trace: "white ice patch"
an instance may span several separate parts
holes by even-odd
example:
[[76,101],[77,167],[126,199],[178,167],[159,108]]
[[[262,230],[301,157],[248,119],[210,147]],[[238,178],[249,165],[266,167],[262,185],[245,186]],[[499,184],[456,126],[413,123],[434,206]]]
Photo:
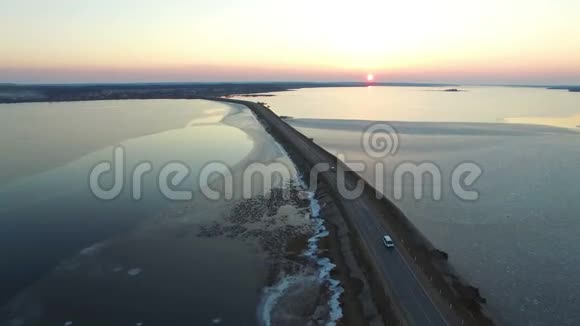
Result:
[[131,269],[126,273],[131,276],[136,276],[138,275],[143,271],[139,268],[133,268],[135,269]]
[[317,218],[319,217],[321,208],[318,200],[314,198],[314,192],[308,192],[308,197],[310,201],[310,205],[311,213],[312,217]]
[[99,252],[104,246],[104,244],[100,243],[96,243],[91,246],[84,249],[80,251],[80,255],[93,255]]
[[343,313],[340,304],[340,297],[344,291],[338,280],[331,278],[330,273],[336,266],[327,258],[320,258],[317,262],[320,268],[319,278],[323,281],[326,281],[328,285],[331,294],[329,302],[330,312],[330,319],[326,325],[329,326],[335,326],[338,321],[343,317]]
[[264,290],[263,300],[258,308],[261,313],[261,318],[263,325],[267,326],[271,326],[271,314],[278,301],[293,282],[294,282],[299,278],[296,276],[289,276],[285,277],[275,285]]

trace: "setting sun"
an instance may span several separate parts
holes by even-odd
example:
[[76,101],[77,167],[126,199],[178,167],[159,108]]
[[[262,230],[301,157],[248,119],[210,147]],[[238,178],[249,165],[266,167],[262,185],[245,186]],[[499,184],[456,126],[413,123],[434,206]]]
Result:
[[374,81],[374,75],[370,73],[367,75],[367,81],[370,82]]

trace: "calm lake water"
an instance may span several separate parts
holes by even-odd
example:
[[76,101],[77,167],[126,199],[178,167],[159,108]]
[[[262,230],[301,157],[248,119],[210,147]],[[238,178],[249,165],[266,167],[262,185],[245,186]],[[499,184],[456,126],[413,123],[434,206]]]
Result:
[[[578,169],[580,160],[580,122],[580,94],[535,88],[483,87],[459,87],[466,92],[443,92],[437,89],[418,87],[370,87],[310,89],[276,93],[274,97],[262,97],[254,100],[265,102],[278,114],[294,117],[289,123],[333,153],[344,155],[346,161],[365,162],[369,168],[378,162],[384,163],[384,178],[376,178],[372,169],[365,170],[362,175],[392,199],[437,247],[449,253],[451,262],[488,300],[490,310],[504,325],[580,325],[580,314],[577,308],[580,303],[580,247],[578,235],[580,228],[580,173]],[[402,162],[427,162],[435,163],[442,173],[442,200],[432,200],[431,183],[427,179],[424,199],[416,200],[413,196],[412,180],[404,179],[402,200],[393,197],[393,171]],[[363,130],[377,120],[389,122],[396,129],[399,142],[399,152],[383,159],[373,159],[366,154],[361,145]],[[482,168],[483,174],[473,187],[481,195],[477,201],[462,201],[450,189],[450,176],[453,168],[463,162],[473,162]],[[515,124],[505,122],[545,124],[549,126]]]
[[[285,258],[285,240],[307,237],[323,230],[313,230],[308,201],[298,186],[291,186],[295,196],[289,201],[272,201],[256,195],[249,203],[238,198],[232,202],[210,201],[196,195],[190,204],[170,203],[158,190],[155,178],[163,164],[176,161],[185,162],[192,173],[183,184],[197,194],[194,178],[204,164],[221,160],[240,171],[250,162],[281,162],[289,166],[294,179],[298,179],[290,161],[248,111],[243,108],[205,101],[164,101],[150,100],[0,105],[0,257],[4,266],[0,271],[0,325],[63,325],[72,320],[73,325],[198,324],[253,325],[263,320],[282,321],[291,315],[275,301],[299,302],[308,307],[315,307],[316,296],[282,299],[284,290],[296,286],[319,289],[330,277],[319,272],[319,266],[328,272],[329,262],[304,260],[294,261]],[[308,89],[281,93],[255,100],[269,103],[277,114],[295,117],[288,122],[329,150],[350,159],[376,164],[361,148],[362,131],[376,120],[391,121],[401,142],[398,153],[379,161],[386,164],[385,178],[378,179],[367,170],[362,175],[389,196],[437,246],[449,253],[452,264],[488,298],[490,310],[506,325],[579,325],[580,249],[578,242],[580,202],[579,137],[580,94],[534,88],[460,87],[466,92],[444,92],[438,89],[410,87]],[[126,149],[126,171],[146,160],[155,168],[144,177],[142,201],[132,200],[128,187],[113,201],[100,201],[88,190],[88,171],[100,161],[111,161],[115,144]],[[402,200],[394,200],[391,174],[399,163],[431,161],[441,169],[444,182],[442,201],[431,200],[429,189],[423,199],[415,200],[406,182]],[[454,166],[463,161],[476,162],[485,172],[474,186],[481,198],[473,203],[460,200],[451,192],[448,180]],[[291,263],[294,277],[277,279],[285,270],[280,260]],[[340,293],[326,290],[318,293]]]
[[[286,257],[286,243],[302,243],[305,251],[307,238],[324,231],[311,216],[311,201],[299,184],[296,171],[286,155],[245,107],[198,100],[191,101],[172,100],[168,101],[115,101],[0,105],[0,131],[3,175],[0,181],[0,260],[0,325],[213,325],[255,325],[264,320],[278,321],[301,311],[289,313],[275,303],[298,281],[322,297],[294,298],[313,308],[334,292],[326,290],[332,267],[319,263],[315,243],[310,257]],[[99,162],[114,162],[113,155],[116,145],[124,149],[124,186],[119,196],[109,201],[98,199],[89,189],[89,172]],[[275,162],[287,165],[291,180],[277,180],[269,198],[257,187],[252,187],[249,199],[241,197],[240,171],[252,162]],[[211,162],[220,162],[230,167],[235,181],[234,197],[230,200],[210,200],[201,195],[198,180],[202,167]],[[161,192],[157,180],[163,166],[176,162],[184,163],[189,172],[187,178],[171,189],[191,191],[194,199],[183,202],[169,200]],[[142,199],[134,200],[132,189],[132,170],[142,162],[149,162],[153,169],[142,177]],[[113,175],[103,175],[102,187],[112,186]],[[290,199],[277,197],[281,189],[289,189]],[[210,178],[211,186],[219,187],[220,183]],[[281,277],[292,276],[292,283]]]
[[[154,177],[162,166],[171,161],[186,162],[191,171],[197,171],[205,162],[216,159],[233,164],[239,161],[253,149],[253,142],[243,131],[218,122],[232,111],[230,107],[212,102],[160,101],[114,101],[58,104],[37,103],[31,104],[1,105],[3,172],[7,180],[0,187],[0,256],[3,261],[0,302],[5,303],[19,293],[28,307],[3,310],[0,321],[23,319],[29,325],[39,315],[46,314],[52,317],[43,322],[55,322],[66,315],[63,306],[68,305],[70,314],[74,315],[74,305],[81,305],[82,300],[105,300],[101,292],[84,291],[84,298],[66,289],[81,289],[81,277],[71,278],[75,282],[51,281],[43,283],[54,284],[51,290],[40,291],[31,285],[38,284],[57,266],[85,248],[123,234],[147,220],[166,212],[171,203],[163,197],[156,186]],[[131,169],[140,161],[148,161],[155,167],[143,183],[144,195],[141,201],[132,200],[127,186],[117,199],[110,201],[99,200],[89,191],[88,174],[92,167],[102,161],[113,161],[113,147],[119,143],[125,150],[125,180],[129,185]],[[242,269],[258,270],[255,259],[248,259],[249,265],[237,265]],[[197,245],[198,257],[201,261],[211,259],[200,253],[213,251]],[[130,255],[126,253],[119,265],[129,264]],[[253,294],[257,282],[253,279],[247,282]],[[217,262],[213,272],[221,271],[225,262]],[[203,125],[189,126],[196,119],[202,119]],[[54,295],[67,296],[59,305]],[[228,246],[223,244],[215,250],[223,252]],[[39,293],[31,296],[24,289],[31,286],[30,291]],[[29,308],[29,301],[33,301],[39,308]],[[149,251],[155,257],[151,248],[142,248],[143,252]],[[187,181],[194,187],[193,175]],[[86,288],[91,288],[90,282],[86,279]],[[204,140],[212,137],[211,145]],[[213,118],[213,124],[207,124],[209,118]],[[23,167],[12,163],[18,161]],[[109,288],[101,282],[100,287]]]
[[573,93],[563,90],[551,90],[540,88],[492,87],[474,86],[459,87],[462,92],[444,92],[445,88],[417,87],[373,87],[333,88],[315,88],[284,92],[270,93],[275,97],[260,97],[252,99],[270,104],[278,114],[301,118],[404,121],[445,122],[484,122],[488,123],[505,122],[513,122],[545,124],[575,128],[580,125],[579,98],[578,93]]

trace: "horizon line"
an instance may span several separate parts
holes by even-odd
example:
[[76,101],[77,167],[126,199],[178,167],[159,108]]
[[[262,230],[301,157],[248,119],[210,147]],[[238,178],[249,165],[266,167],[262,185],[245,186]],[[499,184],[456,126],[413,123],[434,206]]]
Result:
[[145,85],[149,86],[162,85],[203,85],[262,84],[300,84],[304,85],[308,84],[331,85],[374,86],[422,86],[426,87],[449,86],[485,86],[508,87],[535,87],[539,88],[560,87],[580,87],[580,84],[539,84],[503,83],[465,83],[443,82],[404,82],[394,81],[386,82],[376,81],[372,82],[350,81],[293,81],[277,80],[255,81],[189,81],[185,82],[181,81],[176,82],[164,81],[142,82],[144,81],[128,82],[68,82],[64,83],[60,82],[50,83],[28,83],[0,82],[0,86],[30,86],[34,87],[51,86],[114,86]]

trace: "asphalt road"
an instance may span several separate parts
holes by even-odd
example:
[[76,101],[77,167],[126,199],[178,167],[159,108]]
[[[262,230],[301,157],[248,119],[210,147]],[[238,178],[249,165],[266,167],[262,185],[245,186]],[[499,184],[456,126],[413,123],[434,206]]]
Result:
[[358,212],[358,217],[352,221],[367,247],[368,252],[378,267],[379,271],[390,290],[389,293],[403,311],[408,323],[412,325],[447,325],[445,320],[416,277],[414,273],[397,248],[399,244],[395,243],[395,248],[386,248],[382,241],[382,237],[389,233],[384,227],[372,213],[371,211],[365,208],[364,200],[355,200],[350,202],[355,210]]
[[[384,235],[391,234],[380,220],[381,213],[377,206],[383,204],[373,196],[364,195],[355,199],[341,201],[343,213],[351,222],[362,241],[379,274],[382,275],[384,287],[387,291],[386,295],[396,302],[408,325],[448,325],[442,314],[423,287],[410,264],[414,263],[407,260],[398,247],[402,245],[395,240],[395,248],[386,248],[382,241]],[[336,158],[288,125],[270,110],[251,102],[231,101],[247,105],[256,115],[266,123],[271,134],[284,145],[291,146],[293,150],[299,153],[312,166],[323,161],[336,167]],[[327,171],[322,177],[331,189],[337,193],[337,171]],[[346,181],[347,187],[351,188],[358,181],[358,176],[347,176]]]

